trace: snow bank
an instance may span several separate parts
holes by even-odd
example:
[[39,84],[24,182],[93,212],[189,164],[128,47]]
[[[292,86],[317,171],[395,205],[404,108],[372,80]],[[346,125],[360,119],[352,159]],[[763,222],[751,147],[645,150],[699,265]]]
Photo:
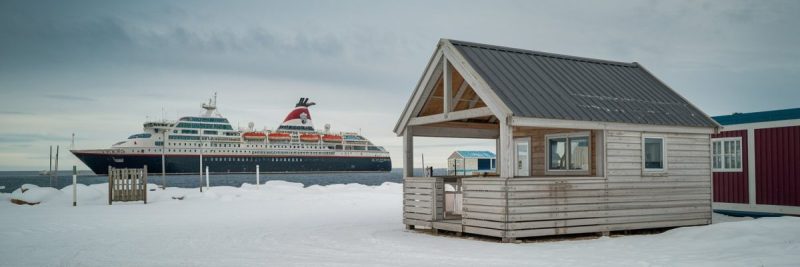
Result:
[[59,194],[59,190],[54,188],[46,187],[40,187],[35,185],[29,184],[25,184],[11,193],[11,200],[21,202],[21,204],[38,204],[47,200],[51,199]]
[[[303,187],[296,183],[270,181],[259,186],[215,187],[202,193],[197,189],[172,188],[148,192],[148,205],[140,202],[106,204],[107,185],[79,186],[79,206],[71,208],[71,187],[60,190],[37,189],[47,193],[39,206],[17,206],[4,201],[0,206],[0,265],[17,266],[264,266],[308,266],[312,265],[361,266],[707,266],[800,266],[800,218],[787,217],[744,220],[715,215],[715,225],[679,228],[660,234],[549,242],[514,244],[430,235],[423,232],[404,230],[402,223],[402,186],[393,182],[373,187],[354,184]],[[172,196],[183,196],[185,200],[174,200]]]

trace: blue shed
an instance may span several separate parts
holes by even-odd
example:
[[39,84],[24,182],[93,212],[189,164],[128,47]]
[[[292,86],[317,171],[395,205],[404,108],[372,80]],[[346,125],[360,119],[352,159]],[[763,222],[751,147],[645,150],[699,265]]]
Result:
[[448,159],[448,175],[469,175],[476,172],[480,173],[487,172],[496,172],[496,157],[495,153],[488,151],[470,151],[460,150],[452,153]]

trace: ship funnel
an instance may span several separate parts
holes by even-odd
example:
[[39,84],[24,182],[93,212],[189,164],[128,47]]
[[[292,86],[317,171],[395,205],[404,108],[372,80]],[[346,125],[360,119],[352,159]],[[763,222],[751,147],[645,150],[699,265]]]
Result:
[[299,102],[295,106],[295,107],[287,116],[282,123],[278,128],[279,131],[314,131],[314,129],[310,113],[308,107],[316,104],[313,102],[308,102],[310,98],[300,98]]

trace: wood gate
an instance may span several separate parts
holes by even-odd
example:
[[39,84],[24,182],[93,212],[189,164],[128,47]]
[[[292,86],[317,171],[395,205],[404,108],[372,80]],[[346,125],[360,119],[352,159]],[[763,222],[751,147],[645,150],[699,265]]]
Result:
[[109,166],[108,179],[109,177],[109,193],[108,202],[110,206],[113,201],[144,201],[145,205],[147,202],[147,167],[146,165],[142,168],[126,168],[118,169]]

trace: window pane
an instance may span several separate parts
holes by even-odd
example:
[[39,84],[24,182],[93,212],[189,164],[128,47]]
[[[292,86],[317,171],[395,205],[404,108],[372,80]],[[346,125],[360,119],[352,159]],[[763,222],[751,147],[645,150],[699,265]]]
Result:
[[735,168],[738,169],[742,167],[741,164],[741,157],[742,159],[741,150],[741,141],[737,140],[736,142],[735,140]]
[[716,169],[721,169],[722,165],[721,156],[717,155],[713,156],[713,168]]
[[663,140],[659,138],[645,138],[644,144],[645,146],[645,169],[663,169]]
[[574,138],[570,138],[570,162],[569,167],[573,170],[589,170],[589,158],[588,137],[576,137]]
[[566,169],[566,138],[554,138],[549,140],[549,165],[550,169],[555,170],[561,170]]
[[721,153],[721,143],[720,141],[716,141],[714,142],[713,143],[713,155],[720,155]]

